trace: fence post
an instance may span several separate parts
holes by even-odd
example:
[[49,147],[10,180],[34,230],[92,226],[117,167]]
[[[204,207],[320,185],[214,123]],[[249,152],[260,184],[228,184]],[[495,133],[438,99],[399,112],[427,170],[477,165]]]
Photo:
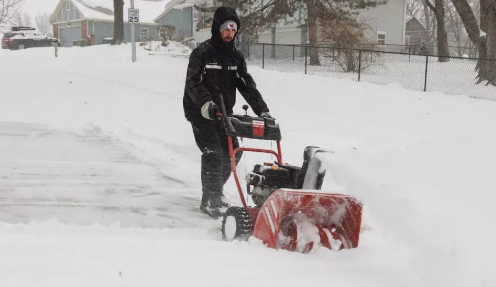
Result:
[[426,55],[426,61],[425,76],[424,88],[424,92],[426,92],[427,86],[428,69],[429,56],[430,55]]
[[308,46],[305,46],[305,74],[307,74],[307,63],[308,59],[307,61],[308,53]]
[[265,45],[263,42],[262,47],[262,51],[263,49],[262,54],[262,67],[264,70],[265,54]]
[[250,44],[248,41],[248,56],[247,54],[249,60],[250,58]]
[[409,44],[408,48],[409,58],[409,62],[411,62],[411,47]]
[[293,45],[293,61],[295,61],[295,45]]
[[361,78],[361,70],[362,50],[359,50],[359,60],[358,75],[358,82],[360,82]]

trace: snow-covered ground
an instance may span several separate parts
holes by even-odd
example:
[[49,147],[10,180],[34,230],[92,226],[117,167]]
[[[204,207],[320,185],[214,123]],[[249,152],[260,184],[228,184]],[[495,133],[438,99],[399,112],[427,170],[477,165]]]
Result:
[[[190,286],[200,284],[207,286],[300,286],[305,285],[376,286],[492,286],[496,284],[492,263],[495,253],[496,232],[492,224],[496,184],[496,133],[496,103],[457,96],[409,91],[396,84],[381,86],[344,79],[277,72],[250,67],[259,88],[282,128],[284,161],[300,165],[305,145],[318,145],[332,152],[324,188],[353,194],[364,203],[364,214],[359,248],[337,252],[321,249],[307,255],[267,249],[257,241],[225,243],[220,240],[220,221],[212,220],[197,211],[200,195],[200,152],[195,145],[190,125],[184,120],[181,104],[188,58],[165,55],[152,55],[140,46],[136,64],[131,62],[130,44],[116,47],[106,46],[60,49],[57,59],[50,47],[20,51],[0,50],[0,215],[0,286]],[[231,180],[226,187],[228,198],[235,204],[238,200]],[[246,168],[250,169],[259,157],[246,158]],[[240,113],[243,101],[240,96],[236,111]]]

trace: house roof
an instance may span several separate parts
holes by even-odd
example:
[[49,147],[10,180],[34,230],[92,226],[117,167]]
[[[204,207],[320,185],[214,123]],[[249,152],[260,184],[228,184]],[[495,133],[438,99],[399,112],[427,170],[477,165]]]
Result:
[[415,17],[413,16],[409,16],[411,17],[407,17],[406,22],[407,23],[411,22],[412,21],[416,22],[417,23],[423,27],[425,29],[426,29],[424,25]]
[[165,10],[163,10],[161,14],[157,16],[154,20],[154,22],[157,22],[159,18],[160,18],[171,10],[176,6],[180,4],[185,2],[187,0],[172,0],[165,6]]
[[[114,8],[113,0],[60,0],[59,4],[52,15],[52,18],[55,18],[59,10],[66,1],[70,1],[74,4],[85,19],[91,19],[109,21],[114,21]],[[140,22],[145,23],[155,23],[153,21],[156,17],[166,6],[171,0],[134,0],[134,8],[139,9],[140,13]],[[130,0],[124,1],[124,14],[127,15],[127,11],[130,6]],[[126,23],[127,18],[126,15],[124,19]]]
[[181,9],[194,6],[194,4],[198,4],[197,3],[201,4],[209,1],[205,0],[170,0],[172,1],[168,2],[166,6],[164,11],[157,17],[153,20],[156,22],[163,16],[173,9]]

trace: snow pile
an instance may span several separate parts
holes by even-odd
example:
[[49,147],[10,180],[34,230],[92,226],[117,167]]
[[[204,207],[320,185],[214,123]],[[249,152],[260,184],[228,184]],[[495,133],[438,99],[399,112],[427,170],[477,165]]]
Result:
[[[4,83],[0,97],[0,219],[7,223],[0,225],[0,286],[138,286],[189,286],[196,284],[211,286],[271,286],[275,284],[287,286],[320,285],[325,282],[345,286],[496,286],[491,263],[495,253],[496,230],[492,226],[496,162],[496,135],[493,131],[496,120],[496,103],[457,96],[409,91],[397,85],[380,86],[332,78],[275,72],[248,67],[282,129],[283,161],[301,166],[303,149],[311,144],[330,151],[324,188],[329,191],[339,190],[356,196],[364,203],[364,212],[359,249],[336,252],[320,249],[316,253],[304,255],[266,249],[253,237],[249,243],[224,243],[220,241],[220,223],[197,212],[200,196],[200,152],[194,142],[190,124],[183,119],[182,100],[188,59],[180,57],[151,57],[145,49],[138,49],[138,62],[131,63],[131,45],[60,49],[56,59],[51,48],[0,52],[0,78]],[[241,178],[257,163],[271,160],[258,155],[246,155],[239,167]],[[226,187],[227,197],[235,204],[239,203],[232,179]],[[242,145],[271,147],[269,143],[244,140]],[[46,220],[57,217],[60,222],[83,224],[89,226],[68,226]],[[235,112],[241,114],[244,101],[239,96]],[[43,222],[39,224],[12,225],[29,221]],[[122,227],[111,226],[119,220]]]
[[189,57],[192,51],[192,49],[182,43],[174,41],[168,41],[167,46],[162,46],[162,41],[150,41],[143,46],[144,49],[147,50],[149,55],[162,55],[180,57]]

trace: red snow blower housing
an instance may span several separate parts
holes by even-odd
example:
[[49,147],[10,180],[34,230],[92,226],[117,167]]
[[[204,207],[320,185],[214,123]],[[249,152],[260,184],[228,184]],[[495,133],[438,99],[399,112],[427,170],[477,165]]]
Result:
[[[222,238],[227,241],[238,240],[246,240],[251,236],[258,238],[267,246],[272,248],[307,253],[319,246],[323,246],[333,250],[353,248],[358,247],[362,209],[362,204],[352,196],[325,192],[320,191],[325,174],[319,155],[325,152],[317,147],[307,147],[304,152],[303,166],[299,167],[283,163],[281,149],[281,135],[279,126],[274,119],[254,117],[243,115],[224,116],[225,110],[221,102],[222,114],[218,114],[228,137],[229,149],[232,170],[243,207],[231,207],[226,211],[222,223]],[[236,168],[236,162],[235,155],[239,152],[254,152],[272,154],[278,159],[276,163],[257,164],[246,176],[246,191],[256,206],[248,206]],[[259,149],[243,147],[234,149],[232,137],[238,137],[271,141],[277,141],[277,151],[266,149]],[[242,106],[247,111],[248,105]]]

